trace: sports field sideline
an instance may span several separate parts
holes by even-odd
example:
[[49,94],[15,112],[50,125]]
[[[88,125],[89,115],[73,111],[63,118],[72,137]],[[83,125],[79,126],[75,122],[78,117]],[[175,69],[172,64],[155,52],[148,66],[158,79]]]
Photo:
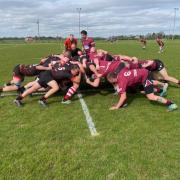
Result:
[[[118,97],[114,95],[108,90],[93,92],[82,92],[83,98],[88,108],[92,120],[99,135],[94,137],[91,136],[78,96],[74,96],[72,103],[68,105],[64,105],[59,102],[63,97],[62,93],[59,98],[55,97],[49,99],[49,108],[43,109],[37,104],[38,96],[28,98],[24,101],[28,103],[22,108],[18,109],[11,103],[15,97],[11,96],[0,98],[0,179],[179,179],[180,175],[179,171],[180,167],[179,163],[180,145],[179,131],[180,125],[179,120],[180,114],[180,110],[170,113],[166,112],[166,110],[163,106],[147,101],[141,94],[133,95],[129,94],[128,107],[114,112],[108,110],[111,105],[117,101]],[[0,44],[0,60],[1,64],[0,73],[0,84],[2,85],[11,78],[12,69],[16,64],[25,63],[38,63],[41,57],[61,52],[63,47],[61,43],[44,43],[22,44]],[[158,48],[154,41],[149,41],[146,50],[142,50],[137,41],[121,41],[113,43],[100,41],[96,43],[98,48],[104,49],[115,54],[118,53],[141,58],[160,58],[165,64],[169,73],[180,78],[180,53],[179,49],[180,45],[180,41],[166,41],[165,53],[157,54]],[[168,97],[172,99],[180,106],[180,88],[174,85],[169,87],[168,93]]]

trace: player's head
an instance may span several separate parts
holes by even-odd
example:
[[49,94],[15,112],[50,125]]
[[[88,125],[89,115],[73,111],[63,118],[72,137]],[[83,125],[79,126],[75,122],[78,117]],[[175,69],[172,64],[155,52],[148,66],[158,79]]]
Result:
[[80,71],[80,69],[78,65],[77,64],[73,64],[71,68],[71,74],[74,76],[78,75]]
[[71,57],[71,52],[70,51],[66,51],[63,53],[64,57],[66,57],[70,59]]
[[107,76],[107,80],[111,83],[113,84],[117,82],[117,74],[113,72],[109,73]]
[[72,34],[71,35],[70,33],[69,38],[71,41],[74,39],[74,35]]
[[85,39],[87,36],[87,31],[83,30],[82,29],[81,34],[82,39]]
[[95,53],[96,52],[96,48],[95,47],[91,47],[90,51],[91,53]]
[[71,49],[74,50],[77,48],[76,44],[74,43],[71,44]]

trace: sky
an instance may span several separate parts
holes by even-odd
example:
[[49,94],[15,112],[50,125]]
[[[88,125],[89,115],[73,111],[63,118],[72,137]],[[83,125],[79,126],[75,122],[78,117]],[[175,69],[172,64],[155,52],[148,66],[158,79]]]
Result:
[[58,36],[65,37],[72,33],[76,36],[78,36],[78,15],[77,8],[82,8],[81,13],[81,30],[88,30],[89,36],[98,37],[106,37],[120,35],[128,35],[133,34],[144,35],[148,33],[164,31],[166,34],[173,33],[173,28],[174,8],[179,8],[177,11],[175,33],[180,34],[180,0],[70,0],[72,1],[64,0],[0,0],[0,37],[20,37],[33,36],[37,35],[37,19],[39,19],[40,25],[40,36]]

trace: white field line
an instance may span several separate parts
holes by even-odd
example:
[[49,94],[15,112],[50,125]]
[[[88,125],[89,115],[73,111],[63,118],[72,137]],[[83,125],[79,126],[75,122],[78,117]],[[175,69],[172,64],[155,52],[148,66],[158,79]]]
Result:
[[83,112],[85,116],[88,127],[92,136],[96,136],[100,134],[98,133],[97,132],[95,126],[95,125],[91,116],[88,108],[86,103],[82,97],[82,95],[83,94],[79,93],[77,95],[81,104]]
[[[20,94],[16,93],[2,93],[0,96],[1,97],[15,96],[18,96]],[[44,95],[46,93],[44,92],[35,92],[37,93],[32,93],[33,96],[40,95]]]

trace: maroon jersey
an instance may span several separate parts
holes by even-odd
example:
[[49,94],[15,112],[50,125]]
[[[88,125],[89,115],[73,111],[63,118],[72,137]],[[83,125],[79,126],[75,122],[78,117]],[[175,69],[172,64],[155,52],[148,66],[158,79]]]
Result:
[[156,41],[159,46],[164,46],[164,42],[161,40],[163,39],[157,38]]
[[36,69],[37,64],[35,65],[36,64],[28,65],[21,64],[19,67],[20,67],[20,73],[25,76],[35,76],[39,74],[40,72],[40,71]]
[[87,37],[86,39],[82,39],[82,44],[85,51],[87,55],[89,55],[91,47],[93,46],[90,44],[94,42],[93,38]]
[[106,76],[107,74],[115,71],[121,63],[121,61],[111,61],[113,62],[105,61],[101,60],[100,62],[99,60],[99,73],[103,75],[101,76]]
[[140,39],[140,41],[142,44],[146,45],[147,42],[146,39]]
[[144,83],[148,76],[149,72],[148,70],[144,69],[137,69],[129,70],[128,68],[124,68],[118,75],[117,80],[117,86],[118,84],[117,90],[119,94],[125,93],[128,87],[134,87],[136,85]]

